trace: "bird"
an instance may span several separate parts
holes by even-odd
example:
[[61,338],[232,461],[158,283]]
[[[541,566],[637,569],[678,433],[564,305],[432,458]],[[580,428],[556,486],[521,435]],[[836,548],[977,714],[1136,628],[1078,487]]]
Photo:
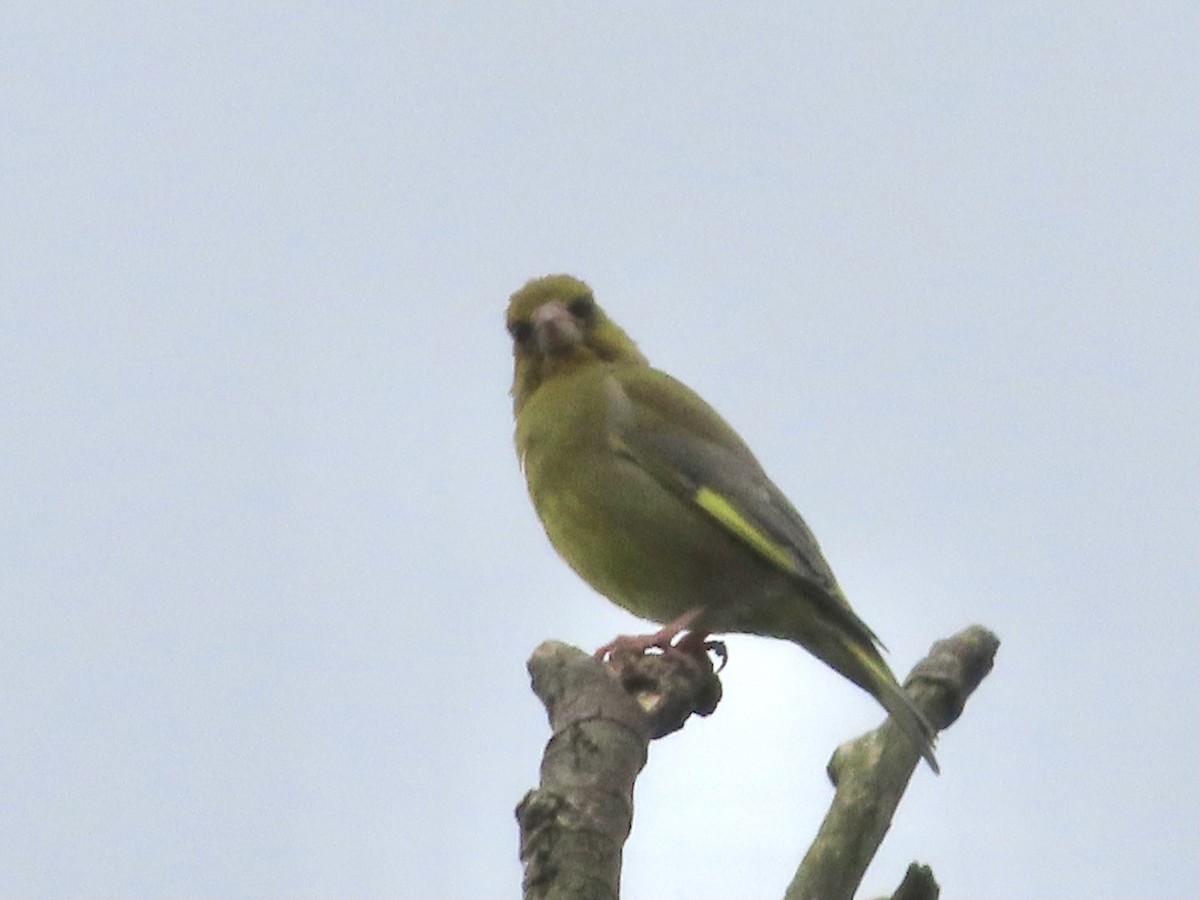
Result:
[[516,448],[532,503],[554,549],[590,587],[633,614],[664,626],[649,636],[620,637],[596,651],[601,656],[616,648],[702,651],[710,634],[746,633],[794,642],[874,697],[899,725],[935,773],[939,771],[934,751],[935,731],[901,688],[882,654],[883,644],[850,605],[809,527],[733,428],[695,392],[665,372],[652,367],[633,340],[599,306],[589,285],[572,275],[558,274],[532,279],[510,296],[505,317],[514,357],[512,395]]

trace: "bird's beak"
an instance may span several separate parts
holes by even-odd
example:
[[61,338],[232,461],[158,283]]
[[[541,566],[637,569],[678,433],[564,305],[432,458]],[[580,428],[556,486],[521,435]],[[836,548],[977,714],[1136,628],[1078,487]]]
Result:
[[578,322],[562,303],[551,301],[543,304],[533,312],[531,319],[538,348],[543,355],[566,356],[583,342],[583,334]]

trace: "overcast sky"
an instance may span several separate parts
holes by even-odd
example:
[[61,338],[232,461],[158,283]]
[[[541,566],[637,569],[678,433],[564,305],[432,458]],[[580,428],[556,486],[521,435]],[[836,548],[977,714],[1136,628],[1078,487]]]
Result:
[[[0,898],[518,898],[516,804],[535,779],[547,728],[523,664],[546,637],[589,647],[647,627],[593,593],[553,554],[529,506],[511,443],[506,297],[530,277],[561,270],[581,276],[653,361],[698,390],[737,427],[813,527],[850,598],[905,673],[933,641],[978,621],[1002,637],[996,669],[940,743],[941,778],[919,771],[863,891],[890,892],[913,858],[931,864],[949,898],[1194,897],[1199,894],[1200,601],[1200,6],[1194,3],[952,4],[438,3],[6,3],[0,18]],[[779,898],[831,797],[823,768],[835,745],[879,722],[872,700],[789,644],[734,637],[720,710],[653,746],[625,855],[629,898]]]

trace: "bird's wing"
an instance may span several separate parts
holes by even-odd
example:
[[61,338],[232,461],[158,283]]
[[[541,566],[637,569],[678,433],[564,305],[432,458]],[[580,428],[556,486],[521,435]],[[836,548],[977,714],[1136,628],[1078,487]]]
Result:
[[850,626],[868,642],[878,644],[878,638],[850,608],[813,534],[794,507],[769,477],[736,432],[692,390],[664,373],[647,367],[630,367],[615,375],[610,392],[612,448],[637,464],[664,487],[706,514],[710,519],[771,564],[788,573],[808,588],[805,593],[822,605],[837,620]]

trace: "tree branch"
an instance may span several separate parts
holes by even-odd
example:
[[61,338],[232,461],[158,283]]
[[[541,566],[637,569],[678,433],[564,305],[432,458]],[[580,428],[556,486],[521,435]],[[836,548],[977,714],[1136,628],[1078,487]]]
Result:
[[914,862],[910,864],[903,880],[890,900],[937,900],[940,895],[940,887],[936,881],[930,868]]
[[[680,729],[691,715],[709,715],[720,701],[721,685],[707,658],[684,653],[650,654],[618,653],[606,664],[573,647],[552,640],[539,646],[528,661],[533,690],[547,709],[552,735],[543,756],[539,788],[528,792],[517,808],[525,900],[614,900],[618,897],[622,848],[631,828],[633,784],[646,761],[649,741]],[[850,898],[890,825],[891,817],[920,757],[913,743],[888,720],[879,728],[838,748],[827,769],[837,789],[833,804],[786,894],[788,900]],[[909,676],[905,688],[936,729],[943,730],[959,717],[966,700],[990,670],[999,641],[985,628],[974,626],[935,645]],[[913,865],[894,897],[935,899],[939,890],[930,870]]]
[[[892,817],[920,757],[917,749],[889,718],[880,727],[837,748],[826,770],[836,789],[833,803],[786,893],[785,900],[850,900],[891,824]],[[982,626],[971,626],[953,637],[935,643],[927,656],[916,665],[904,684],[908,694],[938,732],[945,729],[960,717],[967,699],[991,669],[1000,640]]]
[[719,701],[722,689],[708,659],[683,653],[652,654],[616,653],[608,664],[563,643],[550,641],[538,646],[528,662],[534,692],[546,707],[553,733],[543,756],[539,788],[526,794],[516,811],[521,833],[520,857],[525,867],[524,896],[528,900],[613,900],[618,897],[622,847],[631,827],[633,783],[646,761],[649,741],[680,729],[691,714],[710,715]]

